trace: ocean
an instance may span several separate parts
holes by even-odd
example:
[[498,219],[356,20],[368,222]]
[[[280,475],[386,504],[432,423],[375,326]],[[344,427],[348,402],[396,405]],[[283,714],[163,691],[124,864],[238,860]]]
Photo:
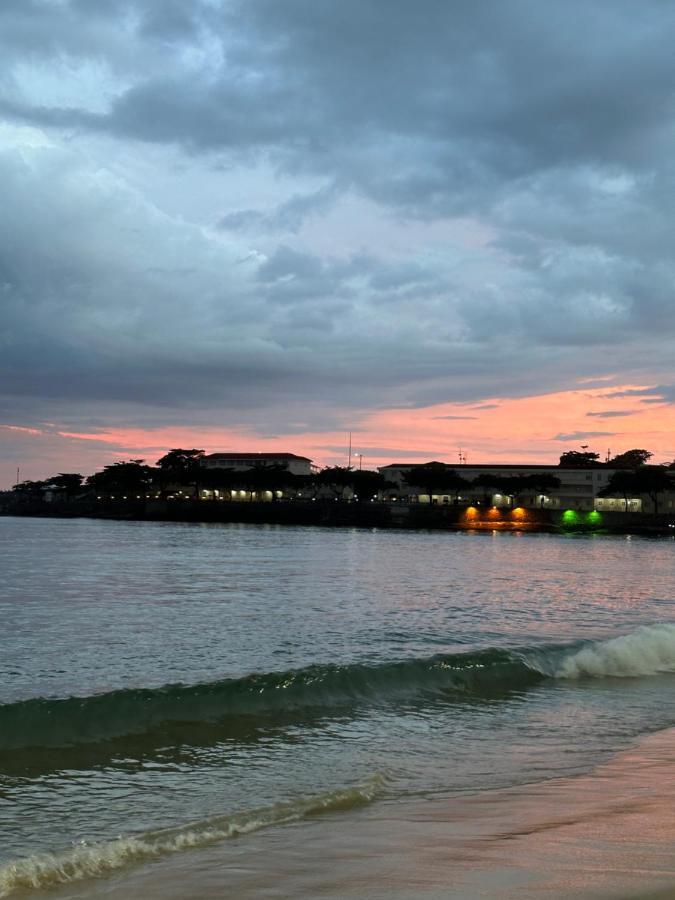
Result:
[[98,898],[417,897],[638,897],[675,895],[675,541],[625,536],[444,532],[0,517],[0,897]]

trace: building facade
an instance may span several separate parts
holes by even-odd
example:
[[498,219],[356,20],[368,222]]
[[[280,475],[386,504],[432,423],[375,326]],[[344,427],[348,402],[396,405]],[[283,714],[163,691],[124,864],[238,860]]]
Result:
[[[469,485],[460,489],[457,493],[442,492],[429,494],[417,493],[425,486],[411,484],[406,476],[421,465],[408,463],[383,466],[378,469],[392,486],[385,491],[383,496],[407,498],[426,503],[490,504],[498,508],[518,505],[534,508],[642,512],[644,500],[640,497],[629,497],[627,508],[625,498],[605,498],[597,496],[608,484],[615,470],[604,466],[584,468],[565,468],[558,465],[538,465],[498,464],[446,466],[470,483],[482,476],[489,476],[497,480],[502,479],[510,486],[501,493],[498,487]],[[537,487],[537,476],[542,476],[542,485],[548,475],[557,478],[560,483],[557,487]],[[518,479],[522,479],[522,488],[518,486]]]
[[291,453],[253,452],[217,452],[203,456],[200,465],[210,469],[218,468],[241,472],[255,468],[268,467],[285,467],[293,475],[308,475],[312,473],[313,468],[311,459]]

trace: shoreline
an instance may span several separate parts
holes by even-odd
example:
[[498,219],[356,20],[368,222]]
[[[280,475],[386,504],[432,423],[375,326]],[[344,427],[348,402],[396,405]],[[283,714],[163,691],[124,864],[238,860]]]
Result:
[[[377,900],[501,898],[624,900],[675,897],[675,727],[647,736],[586,774],[475,794],[397,801],[385,800],[359,811],[318,816],[295,824],[271,828],[256,834],[123,871],[109,878],[84,882],[48,892],[57,900],[164,898],[171,900],[237,898],[369,898]],[[45,893],[32,891],[28,896],[38,898]]]
[[63,502],[10,504],[0,508],[1,517],[80,518],[112,520],[295,525],[415,530],[443,530],[469,532],[496,532],[580,534],[631,534],[675,537],[675,514],[654,514],[576,511],[570,519],[569,510],[535,509],[484,509],[477,512],[471,507],[397,502],[301,501],[258,502],[185,500],[139,500],[102,501],[92,500]]

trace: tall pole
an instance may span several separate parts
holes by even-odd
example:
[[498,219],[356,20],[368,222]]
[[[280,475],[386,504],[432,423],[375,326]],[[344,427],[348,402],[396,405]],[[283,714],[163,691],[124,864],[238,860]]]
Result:
[[353,433],[349,432],[349,438],[348,459],[348,469],[352,468],[351,467],[352,445],[352,434]]

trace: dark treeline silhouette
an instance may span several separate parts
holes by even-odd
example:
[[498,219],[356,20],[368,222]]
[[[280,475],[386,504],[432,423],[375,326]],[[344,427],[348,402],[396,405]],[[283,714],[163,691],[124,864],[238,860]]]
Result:
[[[176,448],[167,452],[153,466],[140,459],[118,461],[87,477],[77,473],[61,473],[42,481],[24,481],[12,488],[17,499],[41,500],[48,494],[68,502],[86,498],[115,499],[152,499],[246,500],[263,499],[275,500],[327,498],[353,502],[369,501],[384,495],[386,500],[398,496],[399,489],[378,472],[338,466],[327,467],[308,476],[291,473],[286,466],[261,463],[248,469],[212,468],[203,466],[204,450]],[[495,494],[501,494],[510,505],[533,504],[535,498],[556,490],[562,483],[553,471],[512,476],[491,472],[469,479],[446,463],[434,461],[413,466],[403,474],[400,497],[443,497],[445,502],[459,504],[469,492],[474,499],[482,494],[483,502],[490,503]],[[661,493],[673,488],[675,465],[647,465],[652,453],[642,449],[632,449],[601,463],[597,453],[571,450],[561,454],[559,468],[587,468],[604,467],[616,470],[599,496],[624,498],[627,510],[630,496],[646,495],[650,497],[657,512]]]
[[211,499],[236,496],[238,500],[259,498],[263,493],[270,495],[272,500],[302,496],[310,499],[322,492],[336,498],[358,501],[373,499],[386,484],[384,477],[376,471],[355,469],[348,467],[329,467],[308,476],[290,472],[286,466],[277,464],[260,464],[245,470],[230,468],[207,468],[202,465],[205,450],[175,448],[160,458],[154,467],[141,458],[114,462],[86,478],[78,473],[62,473],[41,481],[24,481],[14,487],[13,492],[20,497],[36,500],[44,497],[47,492],[65,500],[89,497],[112,499],[188,498]]

